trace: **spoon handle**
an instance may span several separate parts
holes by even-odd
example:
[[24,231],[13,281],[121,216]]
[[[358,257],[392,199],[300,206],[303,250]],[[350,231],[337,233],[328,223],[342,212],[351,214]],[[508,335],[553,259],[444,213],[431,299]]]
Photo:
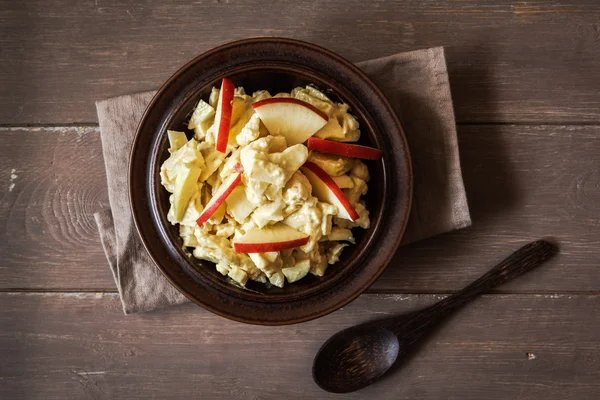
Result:
[[[438,302],[416,314],[408,321],[396,321],[399,323],[403,323],[405,331],[408,324],[416,331],[422,331],[428,326],[438,321],[443,316],[453,311],[471,300],[477,296],[497,286],[521,275],[536,267],[549,258],[554,252],[554,247],[549,243],[543,240],[539,240],[528,244],[516,251],[478,279],[456,293]],[[401,332],[403,327],[393,322],[391,329],[395,332]]]
[[439,312],[444,314],[453,310],[461,306],[471,300],[475,297],[495,287],[513,279],[533,269],[549,258],[554,252],[553,246],[549,243],[543,240],[540,240],[529,243],[513,253],[489,271],[473,282],[458,292],[435,304],[435,308]]

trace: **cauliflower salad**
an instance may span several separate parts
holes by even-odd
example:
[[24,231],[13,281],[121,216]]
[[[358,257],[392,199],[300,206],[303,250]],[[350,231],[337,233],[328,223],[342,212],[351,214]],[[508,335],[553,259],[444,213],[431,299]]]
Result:
[[312,86],[298,87],[287,93],[272,95],[265,90],[247,94],[242,87],[236,88],[231,80],[224,78],[220,88],[213,88],[208,101],[199,100],[191,115],[187,127],[190,132],[167,130],[170,157],[161,166],[160,174],[163,187],[170,193],[168,219],[174,225],[178,225],[183,244],[196,258],[213,262],[219,272],[243,286],[250,280],[280,287],[297,281],[309,274],[322,276],[329,265],[336,263],[345,247],[355,243],[352,228],[369,228],[369,213],[362,198],[368,191],[369,171],[364,160],[377,160],[383,155],[380,150],[351,143],[360,139],[359,124],[346,105],[332,101],[322,92]]

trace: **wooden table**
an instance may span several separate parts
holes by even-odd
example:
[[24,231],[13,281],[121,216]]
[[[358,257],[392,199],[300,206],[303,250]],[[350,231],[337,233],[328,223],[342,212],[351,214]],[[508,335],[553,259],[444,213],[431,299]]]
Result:
[[[216,399],[313,399],[340,398],[321,391],[310,379],[311,359],[323,341],[336,331],[362,321],[422,307],[462,287],[526,241],[552,235],[561,243],[561,254],[545,266],[467,306],[442,326],[403,369],[376,385],[343,398],[358,399],[600,399],[600,3],[596,1],[384,1],[334,0],[281,2],[274,6],[262,1],[202,1],[32,0],[23,2],[0,0],[0,236],[0,399],[106,399],[193,398]],[[319,44],[355,61],[431,46],[446,45],[465,182],[474,226],[401,248],[382,277],[363,296],[341,310],[316,321],[285,327],[257,327],[231,322],[190,304],[144,315],[124,316],[91,213],[109,205],[94,100],[157,87],[182,64],[202,52],[227,41],[264,35],[292,37]]]

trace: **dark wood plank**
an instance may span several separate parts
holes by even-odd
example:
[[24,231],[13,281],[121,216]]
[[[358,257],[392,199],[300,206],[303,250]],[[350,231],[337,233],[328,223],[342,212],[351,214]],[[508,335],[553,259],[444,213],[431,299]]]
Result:
[[0,135],[2,154],[0,161],[0,181],[2,185],[0,196],[0,243],[0,270],[2,287],[93,287],[98,286],[115,288],[106,262],[92,213],[108,205],[105,174],[99,133],[98,128],[1,128]]
[[0,124],[42,123],[53,124],[97,121],[93,101],[111,96],[156,88],[183,64],[200,53],[225,42],[255,36],[285,36],[309,41],[326,47],[355,62],[397,52],[442,45],[446,47],[458,121],[563,121],[600,121],[600,88],[598,22],[600,3],[595,0],[530,2],[494,1],[409,0],[403,1],[322,0],[309,2],[281,1],[275,9],[258,0],[177,2],[100,0],[83,2],[75,0],[31,1],[23,2],[0,0],[0,88]]
[[[543,267],[498,290],[504,292],[600,291],[600,280],[597,271],[600,254],[600,126],[495,126],[459,126],[459,134],[463,171],[474,224],[471,228],[430,239],[401,248],[384,274],[372,287],[373,291],[409,293],[446,292],[461,288],[525,242],[545,236],[555,236],[561,245],[562,253]],[[105,288],[114,291],[114,284],[101,248],[92,213],[108,204],[98,128],[5,128],[0,131],[0,146],[5,150],[0,162],[0,181],[5,185],[0,200],[0,226],[6,227],[0,233],[0,273],[3,277],[0,288],[58,289],[73,288]],[[18,177],[10,179],[12,168]]]
[[460,126],[458,132],[462,167],[473,224],[470,228],[416,243],[400,249],[380,279],[372,286],[372,290],[397,290],[403,292],[418,290],[425,292],[457,289],[467,284],[525,242],[548,236],[556,238],[562,252],[553,260],[513,282],[499,288],[499,292],[525,291],[538,292],[550,292],[558,290],[595,291],[600,290],[600,277],[596,273],[600,256],[600,127],[550,126]]
[[[284,327],[256,327],[228,321],[192,305],[141,315],[123,316],[117,295],[1,293],[0,299],[0,354],[0,399],[135,399],[188,397],[214,399],[317,399],[340,398],[321,391],[310,378],[312,358],[324,340],[337,331],[356,323],[421,307],[435,301],[439,296],[365,295],[340,311],[313,322]],[[590,317],[600,313],[600,298],[596,295],[488,295],[466,307],[439,328],[422,347],[417,356],[376,385],[343,397],[350,399],[565,399],[591,399],[600,397],[600,336],[600,320]]]

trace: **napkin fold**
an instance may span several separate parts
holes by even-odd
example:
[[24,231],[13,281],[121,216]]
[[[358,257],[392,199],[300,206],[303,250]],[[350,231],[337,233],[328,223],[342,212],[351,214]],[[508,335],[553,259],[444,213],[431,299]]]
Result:
[[[469,226],[471,221],[461,172],[455,122],[444,52],[442,47],[406,52],[357,64],[381,89],[394,108],[402,124],[409,143],[413,165],[414,181],[414,197],[409,222],[403,244]],[[128,314],[148,311],[187,302],[187,298],[172,286],[155,265],[142,244],[135,227],[129,204],[127,182],[127,169],[130,151],[139,121],[155,92],[150,91],[103,100],[96,103],[107,178],[110,209],[104,209],[94,214],[103,247],[120,295],[124,312]]]

